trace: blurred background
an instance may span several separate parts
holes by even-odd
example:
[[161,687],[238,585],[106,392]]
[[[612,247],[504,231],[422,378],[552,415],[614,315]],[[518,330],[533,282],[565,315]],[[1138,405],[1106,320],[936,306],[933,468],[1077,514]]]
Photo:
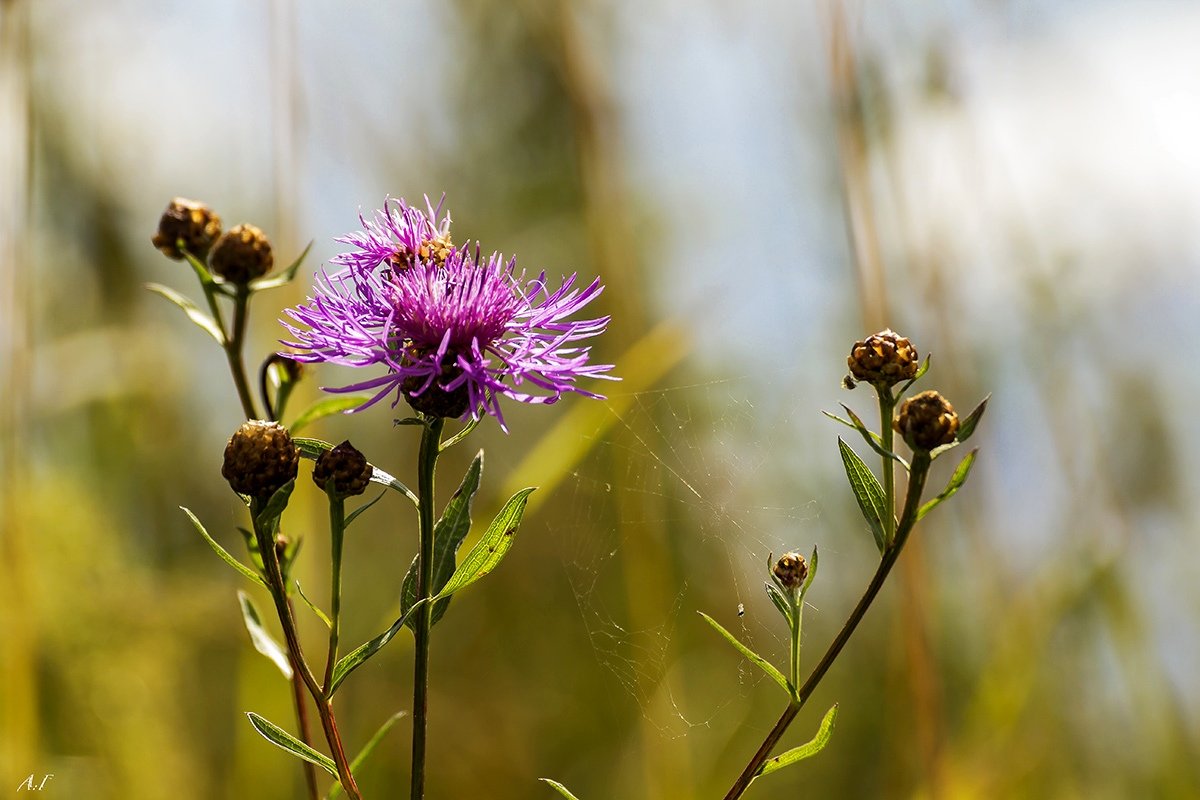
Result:
[[[0,789],[52,772],[47,796],[78,798],[290,798],[303,796],[300,769],[246,724],[251,710],[291,728],[290,694],[278,671],[251,648],[234,595],[242,579],[218,561],[176,507],[187,504],[236,553],[245,510],[218,474],[222,449],[242,416],[219,350],[143,282],[158,281],[200,299],[191,271],[150,246],[161,210],[176,194],[209,202],[227,223],[259,224],[284,263],[315,242],[297,282],[256,298],[248,357],[253,364],[276,348],[280,310],[303,300],[313,272],[386,196],[447,198],[457,240],[476,238],[550,274],[602,275],[611,327],[596,350],[625,380],[600,387],[611,399],[507,410],[510,435],[487,423],[441,464],[446,497],[477,446],[488,451],[477,522],[520,485],[540,485],[514,550],[495,575],[459,596],[434,636],[430,798],[553,798],[538,776],[560,779],[582,798],[720,798],[784,708],[784,697],[702,623],[702,609],[781,664],[787,640],[761,587],[769,554],[820,546],[821,568],[805,619],[805,658],[814,664],[861,592],[879,557],[843,479],[834,424],[819,414],[844,401],[873,421],[871,393],[839,387],[851,343],[888,325],[934,356],[925,388],[940,388],[964,413],[991,392],[972,481],[920,526],[878,602],[783,743],[804,743],[834,701],[842,708],[832,744],[817,758],[757,782],[747,797],[1200,797],[1200,530],[1194,479],[1200,445],[1192,345],[1200,303],[1200,6],[1187,2],[948,0],[931,4],[553,0],[354,3],[0,0]],[[347,542],[345,642],[365,641],[395,619],[398,585],[415,549],[415,518],[391,495],[358,521]],[[339,693],[339,721],[351,752],[411,699],[411,637],[403,633]],[[334,442],[349,437],[377,464],[412,482],[416,436],[383,407],[321,422],[309,432]],[[318,491],[302,479],[287,527],[308,541],[297,576],[324,597],[327,535]],[[401,722],[360,776],[367,797],[401,797],[407,784],[409,723]],[[330,368],[303,385],[295,409],[351,377]],[[321,623],[305,617],[303,633],[320,649]]]

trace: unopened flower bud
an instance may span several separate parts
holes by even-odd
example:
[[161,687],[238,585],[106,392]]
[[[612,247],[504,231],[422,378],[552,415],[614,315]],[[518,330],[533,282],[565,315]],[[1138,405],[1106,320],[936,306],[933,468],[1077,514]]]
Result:
[[180,240],[185,250],[202,260],[221,233],[221,219],[206,204],[178,197],[173,199],[161,217],[157,231],[151,241],[162,253],[175,260],[183,260],[184,254],[179,248]]
[[940,446],[953,442],[959,428],[959,419],[951,404],[936,391],[925,391],[905,401],[894,421],[894,428],[914,451],[930,451]]
[[773,575],[782,587],[793,592],[798,591],[803,585],[808,575],[809,567],[803,556],[796,552],[789,552],[780,557],[772,568]]
[[325,452],[317,459],[312,475],[314,482],[323,490],[328,490],[331,481],[336,494],[344,497],[359,495],[365,491],[373,471],[365,456],[347,440]]
[[912,379],[918,370],[918,353],[908,339],[888,329],[855,343],[847,360],[849,368],[854,379],[867,382],[878,388],[889,388],[899,382]]
[[286,428],[274,422],[252,420],[243,423],[230,439],[225,450],[222,474],[228,481],[235,492],[257,498],[268,497],[296,477],[298,470],[299,452]]
[[[416,395],[412,394],[424,387],[427,379],[422,376],[411,376],[402,382],[401,387],[406,400],[414,410],[432,417],[456,419],[462,417],[470,408],[470,399],[468,382],[464,382],[454,390],[447,391],[439,385],[440,381],[436,379]],[[442,381],[449,381],[462,372],[457,366],[443,366],[441,374]]]
[[277,561],[282,564],[286,561],[287,548],[291,545],[289,540],[283,533],[278,533],[274,541],[274,548]]
[[210,264],[213,273],[232,283],[239,284],[246,284],[268,273],[273,266],[273,253],[269,240],[262,230],[252,224],[239,224],[221,236],[212,249]]

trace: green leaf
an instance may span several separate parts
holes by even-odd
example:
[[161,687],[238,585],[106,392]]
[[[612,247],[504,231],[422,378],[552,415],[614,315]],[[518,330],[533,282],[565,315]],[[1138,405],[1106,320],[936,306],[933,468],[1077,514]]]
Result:
[[986,396],[969,415],[960,422],[959,429],[955,440],[960,443],[966,441],[974,432],[977,425],[984,413],[991,395]]
[[381,492],[376,498],[357,508],[348,514],[345,519],[343,525],[343,529],[348,528],[353,521],[362,513],[381,500],[385,496],[386,492]]
[[198,259],[195,255],[189,252],[184,248],[180,248],[180,252],[184,255],[185,259],[195,272],[203,287],[211,287],[216,285],[216,281],[203,262]]
[[[406,716],[408,712],[400,711],[389,717],[370,739],[350,764],[350,770],[352,774],[357,773],[362,766],[386,735],[400,719]],[[343,791],[340,783],[334,783],[325,796],[326,800],[335,800]]]
[[210,536],[196,516],[187,507],[179,507],[191,521],[193,525],[219,557],[248,579],[265,589],[266,585],[262,578],[251,569],[235,558]]
[[769,774],[785,767],[816,755],[827,745],[831,737],[838,710],[838,705],[834,704],[824,717],[814,738],[805,744],[787,751],[780,755],[766,761],[756,774],[755,778]]
[[255,520],[258,529],[271,529],[286,508],[297,481],[293,478],[273,493],[267,502],[257,514]]
[[885,499],[883,489],[874,475],[857,454],[838,436],[838,444],[848,480],[863,515],[870,527],[880,552],[884,551],[887,545],[884,537],[883,514],[892,512],[885,509]]
[[439,453],[444,452],[464,439],[480,424],[482,419],[471,417],[460,431],[441,443],[439,446]]
[[936,497],[922,505],[918,511],[916,519],[920,520],[935,507],[956,493],[965,483],[979,451],[977,447],[965,456],[955,470],[943,491]]
[[799,594],[801,604],[804,597],[814,580],[817,570],[819,561],[818,554],[818,549],[815,544],[808,564],[809,569],[808,574],[802,587]]
[[311,241],[292,264],[272,276],[267,276],[251,282],[248,287],[253,292],[285,285],[293,280],[299,268],[313,245]]
[[773,583],[765,582],[764,584],[768,595],[775,606],[788,622],[791,625],[791,612],[786,599],[777,587]]
[[791,693],[791,688],[787,680],[778,669],[738,640],[737,638],[723,627],[714,619],[703,612],[697,612],[744,657],[759,667],[770,677],[778,683],[785,692]]
[[164,297],[183,310],[191,321],[211,335],[220,345],[225,346],[225,336],[218,324],[198,307],[189,299],[172,289],[163,285],[155,283],[146,283],[145,288]]
[[[461,484],[452,496],[434,530],[433,577],[430,595],[436,595],[446,584],[455,571],[457,553],[471,526],[470,508],[480,483],[483,460],[482,449],[471,462]],[[418,599],[416,588],[419,558],[414,560],[404,579],[401,598],[401,612],[405,611]],[[450,600],[446,598],[435,604],[431,614],[431,625],[439,621],[446,611]]]
[[[851,418],[852,422],[851,426],[858,430],[870,447],[879,455],[897,461],[907,470],[910,468],[908,462],[897,454],[882,447],[882,438],[877,434],[869,430],[859,416],[845,404],[841,404],[843,408]],[[882,423],[890,425],[892,420],[887,420]]]
[[858,431],[861,433],[865,432],[876,444],[881,444],[882,440],[880,436],[876,433],[858,425],[851,421],[826,411],[820,412],[827,417],[845,426]]
[[316,402],[303,411],[288,427],[293,435],[317,420],[359,407],[370,399],[370,395],[343,395],[323,399]]
[[328,629],[332,629],[332,622],[328,616],[312,601],[304,593],[298,580],[295,583],[298,595],[307,606],[325,624]]
[[509,499],[491,523],[480,540],[468,553],[446,584],[435,597],[435,601],[445,598],[470,585],[495,569],[511,547],[520,524],[528,498],[537,487],[529,487],[519,491]]
[[286,652],[265,629],[257,609],[248,595],[243,590],[238,590],[237,594],[245,625],[249,633],[253,645],[256,650],[274,663],[288,680],[292,679],[293,673],[290,658]]
[[[415,506],[419,502],[417,496],[407,487],[391,475],[372,465],[372,473],[371,482],[385,486],[399,492],[407,497]],[[296,437],[292,439],[303,457],[315,460],[324,452],[332,449],[334,445],[319,439],[300,437]]]
[[901,387],[900,391],[895,394],[895,398],[900,398],[906,391],[922,377],[926,374],[930,366],[931,355],[927,354],[926,358],[913,377]]
[[424,604],[424,601],[419,601],[399,618],[386,631],[357,648],[343,657],[335,664],[328,693],[331,698],[345,678],[374,655],[402,630],[413,613]]
[[336,766],[332,759],[300,741],[285,731],[254,712],[247,712],[250,722],[259,733],[271,743],[300,758],[323,768],[336,778],[337,774]]
[[539,780],[553,787],[560,795],[568,800],[579,800],[576,796],[569,791],[563,784],[548,778],[539,778]]

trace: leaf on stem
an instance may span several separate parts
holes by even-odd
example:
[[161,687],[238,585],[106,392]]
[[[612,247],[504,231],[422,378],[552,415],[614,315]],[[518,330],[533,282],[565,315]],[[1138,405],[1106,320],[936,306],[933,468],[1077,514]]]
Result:
[[960,443],[965,441],[973,434],[976,427],[983,415],[991,395],[989,394],[971,411],[969,415],[960,422],[959,429],[956,436],[956,441]]
[[764,582],[767,593],[775,606],[784,617],[790,627],[791,623],[791,611],[785,598],[778,588],[772,582]]
[[319,400],[300,413],[288,427],[293,436],[301,430],[316,421],[324,418],[359,407],[370,399],[370,395],[343,395]]
[[537,487],[529,487],[519,491],[508,500],[490,524],[480,540],[467,554],[446,584],[434,598],[435,602],[451,595],[470,585],[495,569],[511,547],[520,524],[528,498]]
[[864,462],[839,436],[838,444],[848,480],[863,515],[870,527],[881,554],[887,547],[883,525],[883,514],[892,512],[885,508],[885,498],[883,490],[878,480]]
[[956,468],[946,486],[941,493],[921,506],[917,513],[916,520],[920,520],[935,507],[953,495],[960,489],[967,479],[979,451],[977,447],[965,456]]
[[326,626],[328,629],[332,629],[332,622],[325,612],[321,609],[305,595],[298,580],[296,580],[295,585],[298,594],[302,600]]
[[290,680],[293,675],[293,671],[288,654],[284,650],[266,630],[257,609],[248,595],[243,590],[238,590],[237,595],[245,625],[255,649],[275,664],[283,674],[286,679]]
[[348,528],[353,521],[362,513],[381,500],[387,492],[381,492],[376,498],[355,509],[346,516],[343,525],[343,529]]
[[293,755],[323,768],[336,778],[337,774],[337,768],[333,760],[300,741],[285,731],[254,712],[247,712],[247,716],[255,729],[268,741]]
[[[879,455],[894,460],[902,465],[906,470],[910,469],[909,463],[899,455],[882,447],[882,437],[867,428],[865,424],[857,414],[845,404],[841,404],[843,408],[851,418],[852,422],[851,426],[858,430],[870,447]],[[891,420],[885,420],[882,424],[891,425]]]
[[568,800],[580,800],[572,793],[562,784],[554,780],[547,778],[539,778],[539,780],[547,784],[556,790],[560,795]]
[[[432,580],[429,595],[436,595],[446,584],[455,571],[457,553],[471,526],[471,504],[480,484],[483,461],[482,449],[471,462],[461,484],[452,496],[434,529]],[[403,581],[401,600],[401,612],[407,610],[417,599],[417,572],[419,565],[419,556],[411,565]],[[431,626],[441,619],[451,601],[447,598],[434,605],[431,615]]]
[[925,359],[912,379],[906,382],[896,394],[895,397],[899,398],[929,370],[930,365],[931,355],[927,354]]
[[199,260],[196,256],[185,249],[181,249],[185,259],[194,271],[199,279],[202,286],[206,288],[212,287],[218,285],[213,276],[203,262]]
[[[407,497],[414,505],[418,505],[418,498],[408,487],[386,472],[373,465],[370,481],[387,487],[399,492]],[[311,460],[316,460],[324,452],[332,449],[335,445],[316,438],[296,437],[292,440],[300,451],[302,456]]]
[[800,607],[802,608],[803,599],[814,580],[818,566],[818,550],[815,544],[808,565],[808,574],[801,588],[799,595]]
[[780,671],[769,662],[742,643],[732,634],[711,617],[703,612],[698,612],[707,622],[731,644],[741,655],[763,670],[771,678],[790,694],[792,690],[787,680]]
[[281,516],[287,505],[294,490],[296,481],[294,477],[273,493],[267,502],[255,517],[255,523],[258,529],[270,529],[275,521]]
[[173,303],[183,311],[191,321],[209,334],[221,345],[225,346],[225,336],[219,325],[188,298],[168,287],[157,283],[146,283],[145,288],[165,298]]
[[[389,717],[370,739],[350,764],[350,770],[352,774],[356,773],[369,757],[386,735],[400,719],[408,715],[406,711],[400,711]],[[342,794],[343,790],[340,783],[335,783],[325,796],[326,800],[334,800]]]
[[265,583],[259,575],[235,558],[210,536],[198,519],[187,507],[179,507],[188,517],[196,529],[220,558],[250,580],[263,588],[267,588]]
[[861,433],[865,430],[867,435],[877,444],[881,444],[881,438],[878,434],[863,427],[861,428],[853,422],[830,412],[822,411],[821,413],[827,417],[845,426],[858,431]]
[[311,240],[300,255],[290,265],[274,275],[261,278],[249,283],[248,287],[251,292],[255,292],[285,285],[293,280],[299,268],[314,244]]
[[328,692],[330,699],[348,675],[364,663],[386,645],[406,624],[413,613],[425,603],[420,601],[398,618],[385,632],[363,644],[343,657],[335,664]]
[[834,704],[824,717],[814,738],[805,744],[790,750],[765,762],[756,774],[755,778],[769,774],[785,767],[816,755],[827,745],[831,737],[838,710],[838,705]]

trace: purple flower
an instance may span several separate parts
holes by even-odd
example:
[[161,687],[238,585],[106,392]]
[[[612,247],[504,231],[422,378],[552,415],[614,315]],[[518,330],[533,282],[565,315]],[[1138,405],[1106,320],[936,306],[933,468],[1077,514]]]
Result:
[[576,344],[604,332],[610,318],[567,321],[604,290],[598,279],[582,290],[574,289],[575,274],[551,291],[544,272],[531,281],[516,271],[516,260],[455,248],[449,240],[449,215],[436,220],[441,206],[422,212],[401,201],[389,200],[371,223],[359,216],[365,230],[337,240],[355,248],[331,260],[344,268],[332,274],[322,273],[308,302],[285,313],[302,328],[283,322],[296,339],[285,343],[299,352],[286,354],[298,361],[360,366],[384,365],[386,374],[358,383],[326,390],[334,392],[374,391],[373,395],[358,411],[395,392],[394,407],[403,396],[418,412],[445,417],[494,415],[504,427],[500,395],[525,403],[554,403],[565,391],[603,399],[575,385],[578,378],[610,378],[611,365],[589,364],[590,347]]

